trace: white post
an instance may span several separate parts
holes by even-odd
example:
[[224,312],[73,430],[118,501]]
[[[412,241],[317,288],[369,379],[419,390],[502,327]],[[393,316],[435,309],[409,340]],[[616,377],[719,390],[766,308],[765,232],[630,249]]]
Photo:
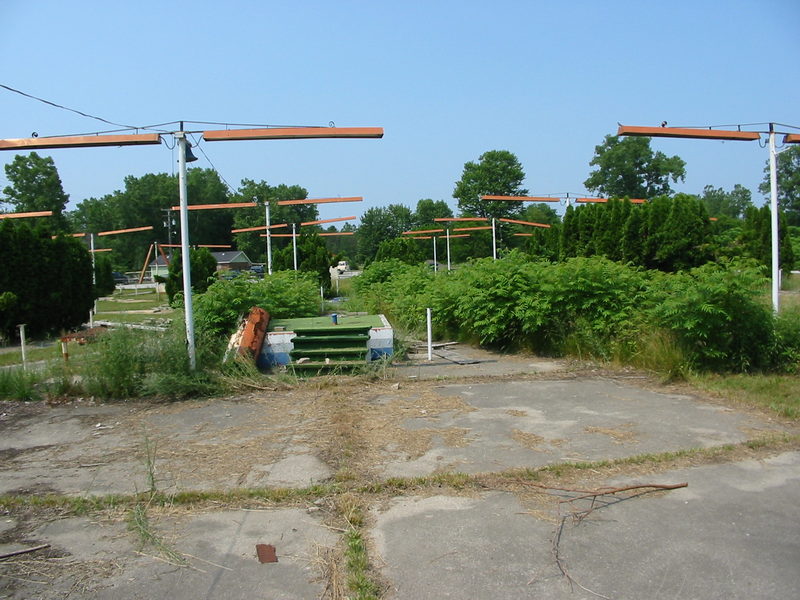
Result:
[[446,238],[447,260],[447,270],[449,271],[451,270],[450,247],[450,231],[449,226],[446,230]]
[[297,257],[296,233],[296,227],[294,223],[292,225],[292,233],[293,255],[293,260],[294,270],[296,271],[298,270]]
[[186,140],[184,131],[179,131],[175,135],[178,146],[180,214],[181,236],[181,244],[184,300],[187,346],[190,370],[196,370],[196,359],[191,282],[188,219],[188,205],[186,175]]
[[320,286],[321,307],[321,313],[319,314],[324,314],[325,305],[324,294],[324,286]]
[[272,263],[271,240],[271,232],[270,227],[271,223],[270,216],[270,203],[268,198],[265,203],[265,212],[266,234],[266,246],[267,258],[268,274],[272,276]]
[[493,260],[497,260],[497,252],[496,235],[495,218],[492,218],[492,252]]
[[775,144],[775,140],[774,123],[769,123],[769,153],[770,187],[771,224],[772,276],[772,296],[773,310],[777,314],[780,308],[780,297],[779,299],[780,285],[779,246],[779,221],[777,191],[777,167],[776,163],[777,155]]
[[426,314],[427,336],[427,351],[428,361],[432,361],[432,323],[431,308],[426,308]]
[[436,244],[437,240],[435,235],[432,236],[433,242],[433,262],[434,272],[438,272],[437,261],[437,251]]
[[26,345],[25,324],[18,325],[20,334],[22,358],[23,370],[27,370],[27,362]]
[[[95,294],[96,284],[95,259],[94,234],[90,232],[90,250],[92,265],[92,281],[93,295]],[[92,309],[90,309],[89,322],[90,327],[94,327],[93,321],[93,317],[96,312],[97,306],[97,300],[95,297]]]

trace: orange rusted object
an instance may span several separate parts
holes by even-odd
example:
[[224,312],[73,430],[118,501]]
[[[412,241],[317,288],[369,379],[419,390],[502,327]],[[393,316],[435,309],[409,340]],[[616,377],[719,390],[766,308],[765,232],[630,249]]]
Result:
[[126,229],[106,231],[97,233],[98,236],[103,236],[134,232],[138,232],[152,230],[155,228],[152,226],[144,226],[142,227],[130,228]]
[[343,198],[330,198],[308,199],[287,200],[279,201],[276,204],[280,206],[314,204],[350,202],[358,202],[363,201],[363,197],[345,197]]
[[34,212],[14,213],[6,213],[0,214],[0,219],[22,218],[35,217],[48,216],[52,216],[53,211],[32,211]]
[[490,230],[493,228],[490,226],[480,226],[476,227],[456,228],[455,228],[451,231],[471,231],[486,230]]
[[[231,230],[231,233],[238,233],[255,231],[266,230],[266,225],[262,226],[259,226],[243,228],[235,229]],[[269,227],[271,229],[287,227],[289,224],[284,223],[280,224],[274,224]]]
[[754,132],[689,128],[655,127],[620,126],[618,130],[618,136],[634,136],[657,137],[705,139],[722,140],[752,141],[760,139],[760,133]]
[[[237,208],[256,207],[259,205],[254,202],[243,202],[241,203],[224,203],[210,204],[190,205],[186,206],[188,210],[198,210],[221,209]],[[170,210],[176,211],[180,211],[180,206],[172,206]]]
[[788,134],[784,136],[783,142],[786,143],[800,143],[800,134]]
[[238,345],[237,354],[254,358],[260,354],[270,319],[269,313],[259,307],[253,307],[245,320],[241,338]]
[[508,201],[531,202],[560,202],[560,198],[544,197],[516,196],[490,195],[483,195],[480,199],[490,201]]
[[489,218],[479,217],[462,217],[460,218],[434,218],[433,221],[436,222],[487,222]]
[[382,138],[384,134],[383,128],[379,127],[291,127],[287,128],[270,128],[227,130],[211,130],[203,132],[203,140],[208,141],[266,139],[303,139],[326,138]]
[[356,219],[356,216],[345,217],[328,219],[306,222],[301,222],[300,225],[302,226],[306,226],[322,224],[337,222],[347,221]]
[[524,225],[545,228],[550,228],[551,226],[547,224],[544,224],[536,222],[530,222],[519,220],[503,218],[499,218],[499,221],[509,223],[519,224]]
[[99,336],[106,333],[108,330],[106,327],[98,326],[92,328],[64,335],[60,339],[61,342],[78,342],[79,345],[83,345],[87,343],[92,342]]
[[445,229],[427,229],[429,230],[408,231],[402,232],[402,235],[413,235],[420,234],[439,233],[443,233]]
[[162,142],[159,134],[149,134],[98,135],[94,136],[61,136],[13,139],[0,139],[0,150],[12,150],[46,148],[62,148],[92,146],[156,145]]

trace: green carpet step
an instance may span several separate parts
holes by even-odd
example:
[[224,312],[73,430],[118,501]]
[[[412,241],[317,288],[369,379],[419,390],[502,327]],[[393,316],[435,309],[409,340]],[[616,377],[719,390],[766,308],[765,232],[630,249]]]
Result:
[[302,363],[293,362],[287,366],[296,371],[308,372],[331,371],[336,370],[347,370],[360,367],[364,367],[367,363],[363,360],[331,360],[330,362],[320,361],[310,361]]
[[306,356],[311,357],[320,356],[325,357],[327,356],[333,359],[334,356],[341,356],[360,355],[365,357],[368,350],[365,346],[357,346],[355,347],[336,347],[314,348],[301,348],[295,347],[290,353],[293,358]]
[[320,332],[322,335],[297,335],[292,340],[295,345],[307,342],[318,342],[322,340],[333,342],[350,342],[369,341],[369,334],[355,334],[345,335],[329,334],[326,332]]

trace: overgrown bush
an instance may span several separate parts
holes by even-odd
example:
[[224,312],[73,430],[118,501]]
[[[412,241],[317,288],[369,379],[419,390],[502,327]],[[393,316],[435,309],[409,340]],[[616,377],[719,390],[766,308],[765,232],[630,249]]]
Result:
[[236,327],[242,314],[257,306],[265,310],[274,318],[304,317],[317,315],[319,311],[319,292],[315,274],[291,271],[279,271],[260,279],[256,279],[243,275],[231,280],[220,280],[212,284],[205,293],[196,298],[194,304],[197,332],[212,338],[227,335]]
[[599,257],[573,258],[557,264],[531,260],[516,251],[501,260],[482,259],[470,263],[453,272],[435,275],[424,269],[393,263],[373,263],[355,284],[359,300],[367,310],[385,313],[396,326],[417,333],[423,332],[425,307],[433,308],[435,333],[498,348],[528,348],[541,353],[621,360],[640,366],[662,370],[677,378],[690,369],[722,371],[748,371],[770,369],[797,369],[800,358],[800,313],[790,311],[775,319],[764,299],[766,280],[755,262],[710,263],[690,271],[671,274],[643,270]]
[[762,298],[767,281],[753,262],[743,262],[710,263],[686,272],[654,278],[651,288],[648,312],[655,324],[674,333],[678,341],[684,348],[693,367],[718,371],[746,371],[771,367],[775,342],[774,322],[771,311]]
[[120,399],[143,396],[159,396],[175,399],[209,394],[219,389],[212,366],[217,364],[221,347],[207,341],[204,336],[198,335],[196,341],[196,370],[190,371],[184,333],[182,324],[176,324],[166,332],[145,331],[125,328],[111,331],[95,342],[95,350],[82,366],[82,380],[87,394],[104,398]]

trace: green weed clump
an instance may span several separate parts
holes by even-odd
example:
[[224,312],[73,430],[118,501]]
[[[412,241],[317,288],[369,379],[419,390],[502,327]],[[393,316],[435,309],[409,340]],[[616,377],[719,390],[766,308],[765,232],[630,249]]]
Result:
[[81,364],[81,377],[86,394],[103,398],[118,399],[146,396],[156,396],[172,399],[179,399],[210,394],[220,390],[220,385],[213,367],[219,362],[220,346],[202,336],[197,336],[197,368],[193,372],[189,367],[183,327],[178,324],[163,332],[122,329],[111,331],[95,343],[95,351]]
[[26,371],[21,368],[5,368],[0,370],[0,398],[24,401],[30,401],[39,399],[40,395],[37,389],[37,385],[42,377],[35,372],[30,371]]

